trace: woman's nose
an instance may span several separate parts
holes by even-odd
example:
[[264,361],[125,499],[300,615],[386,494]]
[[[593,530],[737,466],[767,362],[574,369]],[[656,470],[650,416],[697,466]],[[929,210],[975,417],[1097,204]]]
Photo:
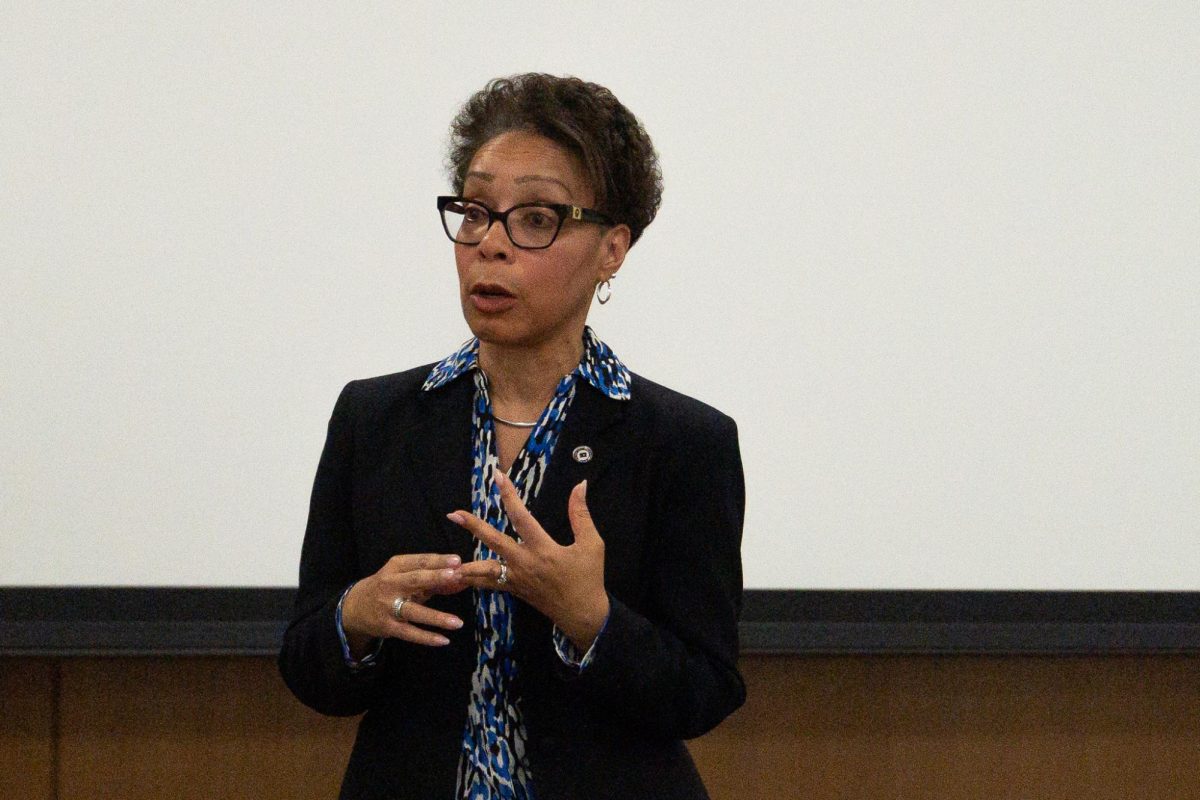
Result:
[[504,225],[500,220],[493,220],[483,238],[478,245],[483,256],[488,259],[497,258],[501,260],[510,260],[514,246],[508,235]]

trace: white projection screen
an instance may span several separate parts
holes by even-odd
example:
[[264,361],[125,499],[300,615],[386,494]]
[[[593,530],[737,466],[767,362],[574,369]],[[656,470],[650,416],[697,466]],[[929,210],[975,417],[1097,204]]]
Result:
[[293,587],[312,480],[332,405],[344,382],[436,361],[469,335],[458,308],[451,248],[439,225],[433,198],[449,188],[443,165],[448,124],[457,107],[490,78],[528,70],[576,75],[607,85],[645,124],[660,151],[666,189],[661,214],[629,256],[608,305],[594,308],[590,322],[634,371],[713,404],[738,420],[748,489],[744,558],[747,589],[1194,591],[1200,588],[1200,17],[1196,3],[492,3],[7,3],[0,9],[0,586]]

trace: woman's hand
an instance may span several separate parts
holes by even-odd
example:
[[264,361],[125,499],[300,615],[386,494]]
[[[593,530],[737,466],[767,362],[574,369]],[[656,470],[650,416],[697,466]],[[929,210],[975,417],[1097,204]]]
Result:
[[[457,616],[435,610],[421,604],[433,594],[450,594],[463,590],[467,585],[458,578],[461,560],[457,555],[425,554],[395,555],[376,573],[355,583],[346,597],[342,609],[342,624],[354,657],[362,657],[369,650],[370,640],[390,637],[428,646],[440,646],[450,643],[446,637],[420,626],[457,630],[464,624]],[[399,619],[394,615],[394,605],[398,598],[405,599]]]
[[[609,601],[604,585],[604,543],[593,522],[586,504],[586,480],[575,487],[568,500],[568,515],[574,535],[573,545],[561,546],[550,537],[526,508],[514,486],[501,472],[496,477],[506,514],[521,539],[519,543],[468,512],[457,511],[447,515],[502,558],[470,562],[459,569],[460,580],[467,585],[479,588],[508,591],[529,603],[553,621],[576,646],[586,651],[594,641],[609,614]],[[499,584],[503,564],[506,581]]]

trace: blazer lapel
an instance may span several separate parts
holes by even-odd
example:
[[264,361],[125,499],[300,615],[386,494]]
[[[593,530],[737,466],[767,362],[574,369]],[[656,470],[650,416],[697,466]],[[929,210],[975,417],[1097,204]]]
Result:
[[[567,503],[570,493],[577,484],[586,479],[593,483],[613,466],[626,462],[627,454],[637,443],[631,440],[627,418],[629,401],[612,400],[584,381],[580,381],[550,462],[541,490],[530,506],[530,510],[540,524],[558,544],[567,545],[573,542],[574,535],[569,522]],[[548,635],[551,624],[547,618],[523,601],[518,601],[515,620],[518,641],[538,641]],[[533,680],[538,680],[536,672],[548,662],[525,655],[522,667],[534,670]],[[591,495],[592,503],[599,499],[594,491]]]
[[586,479],[593,481],[615,463],[619,463],[633,443],[625,433],[623,424],[629,401],[611,400],[585,381],[580,380],[557,443],[541,490],[529,509],[550,535],[561,544],[568,544],[574,539],[567,516],[567,500],[575,485]]
[[457,509],[470,509],[470,477],[472,469],[472,444],[471,417],[474,386],[469,374],[460,377],[449,384],[431,391],[419,391],[417,422],[406,434],[403,449],[413,475],[419,485],[433,515],[434,530],[430,532],[435,552],[457,553],[466,561],[473,558],[474,539],[459,527],[445,518],[446,514]]
[[[466,562],[474,558],[474,539],[444,516],[455,509],[470,509],[470,476],[473,468],[471,418],[474,384],[466,375],[449,384],[429,392],[420,391],[415,424],[405,431],[401,445],[409,470],[420,487],[431,512],[435,529],[429,532],[435,552],[458,553]],[[586,479],[595,480],[635,445],[622,431],[629,401],[611,400],[586,382],[580,380],[541,489],[529,508],[549,534],[562,545],[574,540],[567,516],[567,501],[574,486]]]

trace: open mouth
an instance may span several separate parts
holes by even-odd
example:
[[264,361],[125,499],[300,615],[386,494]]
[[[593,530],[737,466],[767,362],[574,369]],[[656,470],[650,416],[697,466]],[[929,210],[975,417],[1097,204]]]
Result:
[[487,283],[480,283],[472,287],[471,294],[486,299],[492,299],[511,298],[516,296],[504,287],[497,284]]
[[497,315],[506,313],[516,306],[516,297],[514,293],[500,284],[481,282],[471,286],[470,297],[470,303],[477,312],[487,315]]

